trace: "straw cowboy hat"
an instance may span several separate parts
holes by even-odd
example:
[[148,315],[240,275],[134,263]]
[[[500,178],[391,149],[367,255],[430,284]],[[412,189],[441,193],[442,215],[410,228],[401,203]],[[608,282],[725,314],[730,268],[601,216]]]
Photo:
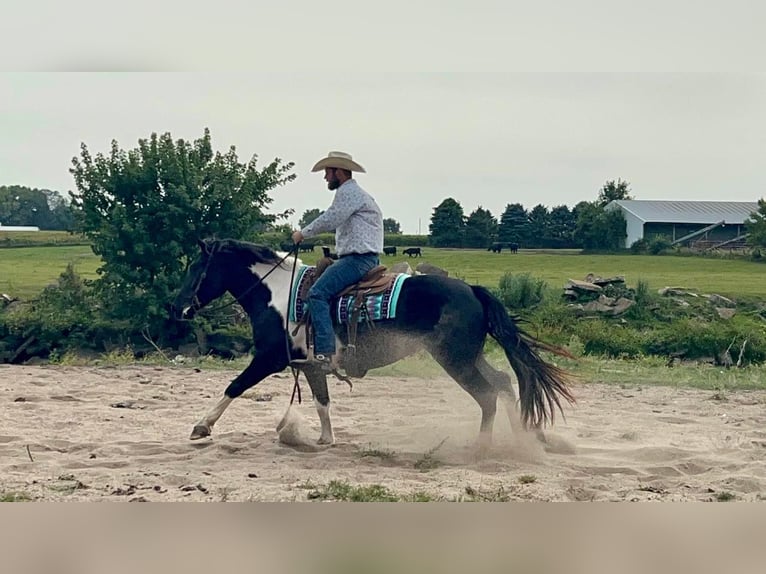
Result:
[[311,171],[314,172],[320,171],[326,168],[336,168],[343,169],[354,172],[366,173],[366,170],[359,164],[353,160],[351,155],[340,151],[330,151],[328,156],[318,161],[314,166]]

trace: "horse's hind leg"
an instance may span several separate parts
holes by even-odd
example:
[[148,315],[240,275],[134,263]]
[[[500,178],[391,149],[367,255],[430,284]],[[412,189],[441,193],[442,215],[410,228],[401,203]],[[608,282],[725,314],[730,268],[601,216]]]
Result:
[[[498,391],[500,399],[504,406],[514,435],[520,436],[524,431],[517,405],[517,400],[512,380],[509,374],[491,366],[483,354],[478,357],[476,364],[477,368],[491,385]],[[542,430],[538,428],[535,432],[538,439],[542,442],[546,442],[545,436]]]
[[435,355],[435,359],[445,370],[463,389],[467,391],[478,404],[481,410],[481,419],[478,446],[483,449],[489,447],[492,442],[492,433],[497,405],[498,390],[489,382],[474,364],[462,364],[446,356]]

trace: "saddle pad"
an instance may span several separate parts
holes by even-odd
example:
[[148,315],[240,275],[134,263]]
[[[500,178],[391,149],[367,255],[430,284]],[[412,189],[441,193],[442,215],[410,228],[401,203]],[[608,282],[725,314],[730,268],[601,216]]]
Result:
[[[373,320],[391,319],[395,317],[397,303],[401,288],[405,280],[411,276],[404,274],[397,274],[390,287],[385,292],[365,297],[365,301],[369,318]],[[308,305],[306,284],[313,284],[316,268],[312,266],[303,266],[296,273],[290,298],[289,313],[289,321],[298,323],[308,310]],[[334,298],[332,305],[331,313],[334,322],[343,324],[348,322],[350,313],[353,307],[354,301],[354,295],[347,295],[341,298]],[[360,313],[359,322],[366,320],[365,313]]]

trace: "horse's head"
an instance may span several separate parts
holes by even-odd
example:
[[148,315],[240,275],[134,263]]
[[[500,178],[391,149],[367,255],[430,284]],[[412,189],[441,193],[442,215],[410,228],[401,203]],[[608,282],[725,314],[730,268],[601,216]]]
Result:
[[180,290],[173,303],[172,308],[174,317],[178,319],[191,319],[197,311],[212,301],[223,295],[226,290],[224,282],[224,275],[221,271],[220,257],[216,257],[221,253],[221,242],[217,240],[199,240],[199,244],[201,252],[194,260],[190,266],[185,277]]

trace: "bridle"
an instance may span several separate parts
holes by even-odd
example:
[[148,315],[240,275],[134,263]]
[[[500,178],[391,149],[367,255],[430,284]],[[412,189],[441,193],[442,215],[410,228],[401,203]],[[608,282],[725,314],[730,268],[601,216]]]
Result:
[[[290,297],[293,287],[298,258],[299,244],[294,244],[291,250],[286,253],[268,272],[261,276],[249,287],[231,301],[213,308],[205,308],[208,313],[216,312],[232,305],[258,286],[290,256],[295,255],[292,268],[287,300],[287,309],[285,309],[285,323],[284,327],[286,352],[289,364],[291,360],[291,352],[289,340],[289,327]],[[220,249],[217,243],[210,252],[206,252],[207,258],[204,269],[199,275],[194,284],[193,293],[191,300],[195,313],[201,309],[201,304],[198,297],[198,292],[206,276],[213,257]],[[301,390],[298,380],[300,371],[297,367],[291,366],[295,381],[290,402],[292,405],[297,395],[298,403],[302,403]]]
[[[298,244],[295,244],[290,251],[285,254],[269,271],[262,276],[258,277],[254,283],[231,301],[212,308],[204,308],[208,314],[219,311],[236,303],[238,299],[243,297],[257,287],[289,257],[294,254],[296,256],[294,260],[290,285],[290,292],[292,291],[293,279],[297,262]],[[221,248],[216,244],[208,254],[204,269],[199,275],[194,284],[192,298],[191,296],[192,308],[195,312],[200,311],[202,307],[198,297],[199,290],[206,276],[213,257]],[[288,296],[288,307],[286,317],[289,313],[289,293]],[[189,320],[183,318],[181,320]]]

